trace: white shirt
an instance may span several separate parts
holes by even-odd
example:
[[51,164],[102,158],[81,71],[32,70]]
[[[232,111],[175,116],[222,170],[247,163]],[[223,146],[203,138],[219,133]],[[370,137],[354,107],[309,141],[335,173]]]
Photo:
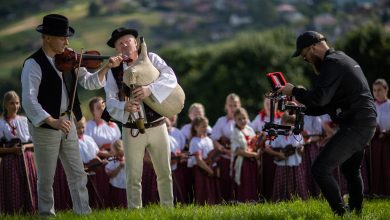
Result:
[[[148,53],[149,58],[154,67],[160,72],[160,76],[153,82],[149,86],[151,92],[151,96],[156,102],[161,103],[170,95],[173,90],[177,85],[177,79],[174,72],[172,68],[168,66],[164,60],[155,53]],[[118,88],[114,77],[110,69],[107,76],[107,83],[105,87],[106,96],[107,110],[113,118],[125,124],[128,120],[130,112],[124,111],[125,101],[119,101],[118,94]],[[124,62],[123,64],[124,71],[129,68]]]
[[103,145],[109,144],[111,145],[114,141],[119,140],[121,137],[121,133],[116,123],[112,122],[106,123],[108,122],[103,121],[99,124],[97,124],[94,120],[90,120],[86,123],[85,134],[86,134],[92,137],[100,149]]
[[[44,110],[38,100],[39,86],[41,82],[42,77],[42,73],[41,68],[37,62],[32,58],[26,60],[23,68],[21,76],[22,90],[22,105],[28,117],[32,122],[33,125],[37,127],[43,124],[44,119],[48,118],[50,114]],[[99,81],[98,72],[93,74],[88,72],[85,68],[80,68],[78,79],[79,84],[86,89],[92,90],[102,88],[106,82],[105,78],[102,82]],[[69,105],[69,99],[67,91],[64,83],[62,83],[62,91],[60,113],[66,111]],[[54,58],[47,56],[48,59],[60,78],[62,79],[62,72],[56,69],[54,62]]]
[[230,138],[235,125],[234,119],[228,119],[227,116],[223,116],[219,118],[215,124],[212,129],[211,136],[210,136],[212,140],[217,141],[223,136],[227,138]]
[[[110,178],[111,179],[109,181],[111,185],[117,188],[124,189],[126,189],[126,178],[125,171],[124,167],[122,167],[118,174],[114,177]],[[109,161],[105,168],[106,173],[111,172],[120,166],[120,162],[117,160],[112,160],[114,161]]]
[[[169,131],[169,135],[173,137],[176,141],[178,145],[180,150],[183,150],[185,146],[186,142],[186,138],[182,132],[178,128],[174,127],[172,127]],[[172,151],[170,151],[173,153],[176,153]]]
[[375,102],[377,113],[377,123],[382,131],[383,130],[389,131],[390,129],[390,100],[387,100],[387,101],[381,104]]
[[[23,144],[31,141],[31,137],[28,128],[27,118],[23,116],[16,116],[16,118],[12,119],[9,125],[4,119],[0,119],[0,138],[4,137],[8,141],[15,138],[19,138]],[[12,127],[16,128],[15,129],[15,133],[17,134],[12,134]]]
[[[300,146],[298,145],[303,145],[303,137],[300,135],[292,135],[286,136],[280,135],[271,143],[272,148],[284,148],[288,145],[290,144],[295,147]],[[290,156],[285,160],[278,161],[274,160],[274,163],[278,165],[279,166],[298,166],[302,162],[302,158],[300,154],[296,151],[295,154],[294,154]]]
[[82,160],[85,164],[89,162],[96,157],[99,151],[99,149],[95,141],[91,137],[87,135],[83,135],[82,138],[79,138],[79,145],[80,155]]
[[[198,153],[202,159],[206,159],[209,152],[214,149],[213,142],[209,137],[199,138],[201,137],[193,137],[191,140],[189,149],[189,153],[191,154]],[[196,156],[190,156],[188,160],[187,166],[190,167],[192,167],[196,165],[197,163],[195,157]]]

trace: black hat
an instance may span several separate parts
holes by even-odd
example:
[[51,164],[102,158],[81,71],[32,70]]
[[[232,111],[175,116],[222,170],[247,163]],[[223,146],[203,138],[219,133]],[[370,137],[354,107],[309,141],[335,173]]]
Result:
[[73,36],[75,32],[73,28],[69,26],[69,22],[67,18],[65,16],[57,14],[50,14],[43,17],[43,22],[42,24],[37,26],[36,30],[41,33],[44,34],[56,36],[61,36],[68,37]]
[[292,56],[292,57],[296,57],[300,55],[303,49],[307,47],[317,43],[321,41],[326,41],[326,38],[321,34],[317,32],[313,31],[307,31],[298,36],[298,37],[296,41],[296,50]]
[[107,42],[107,45],[113,48],[115,48],[115,42],[121,37],[128,34],[133,35],[136,39],[138,35],[138,34],[137,30],[133,29],[129,29],[122,27],[116,29],[112,32],[111,37]]

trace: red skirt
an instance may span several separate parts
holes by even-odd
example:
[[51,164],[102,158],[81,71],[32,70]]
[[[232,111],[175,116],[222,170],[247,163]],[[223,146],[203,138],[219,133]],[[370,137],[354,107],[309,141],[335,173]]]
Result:
[[53,189],[54,201],[55,209],[58,210],[65,210],[72,209],[72,202],[71,198],[68,184],[63,166],[60,160],[61,159],[58,159],[54,178]]
[[187,204],[191,203],[190,196],[191,185],[187,185],[186,179],[189,175],[187,174],[192,171],[187,167],[186,163],[178,163],[177,169],[172,172],[173,184],[173,189],[174,199],[175,203]]
[[320,192],[320,189],[318,185],[312,176],[311,171],[311,167],[314,161],[318,155],[320,151],[319,142],[314,142],[316,143],[312,143],[305,145],[303,157],[302,155],[302,165],[304,169],[306,176],[306,181],[309,193],[311,196],[315,197],[319,196]]
[[370,149],[368,151],[369,159],[368,159],[370,166],[371,164],[369,171],[371,174],[372,181],[371,186],[371,193],[378,195],[390,196],[390,136],[387,136],[380,138],[376,135],[372,140]]
[[143,163],[142,185],[142,201],[143,205],[154,204],[158,203],[159,202],[159,198],[157,186],[157,177],[154,170],[152,163],[146,162]]
[[256,202],[259,200],[258,187],[258,180],[257,176],[258,172],[258,167],[257,160],[256,160],[252,158],[244,158],[243,163],[241,169],[240,185],[235,184],[235,196],[237,201],[242,202]]
[[213,204],[217,204],[221,202],[221,193],[219,187],[221,185],[220,181],[223,182],[222,180],[218,180],[217,178],[208,176],[198,167],[196,166],[192,169],[194,169],[194,181],[195,179],[194,188],[194,192],[195,202],[198,204],[202,205],[209,204],[209,205]]
[[101,199],[104,207],[110,207],[111,205],[111,200],[110,189],[109,178],[106,172],[105,171],[105,165],[100,167],[102,168],[100,170],[100,168],[96,170],[96,178],[97,186],[96,184],[97,189],[100,194]]
[[97,188],[97,180],[96,175],[87,175],[88,181],[86,186],[88,190],[89,199],[89,203],[90,207],[95,209],[99,208],[103,208],[103,201]]
[[12,214],[20,212],[23,213],[34,213],[37,209],[37,176],[32,153],[31,151],[25,151],[25,161],[22,155],[10,154],[3,155],[0,165],[0,213],[8,214]]
[[276,164],[272,161],[274,161],[274,157],[266,153],[265,153],[263,154],[262,154],[260,170],[260,182],[259,186],[260,190],[259,191],[261,196],[263,196],[266,200],[270,200],[272,198],[272,194],[274,185],[274,179]]
[[283,201],[291,199],[293,196],[297,196],[302,199],[308,199],[308,194],[305,173],[302,165],[298,166],[276,166],[275,175],[275,185],[273,190],[272,201],[276,202],[279,201]]
[[218,164],[220,175],[220,190],[222,198],[225,201],[233,201],[234,199],[234,183],[232,178],[230,175],[230,164],[231,160],[226,158],[221,157],[218,162]]
[[123,189],[115,187],[110,184],[110,190],[112,205],[110,205],[114,208],[127,208],[127,198],[126,189]]

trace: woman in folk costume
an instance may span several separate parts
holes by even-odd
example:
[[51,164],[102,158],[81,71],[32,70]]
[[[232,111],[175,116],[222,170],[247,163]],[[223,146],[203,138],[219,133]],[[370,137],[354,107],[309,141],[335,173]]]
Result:
[[178,203],[187,204],[191,202],[192,193],[190,191],[192,183],[193,177],[191,170],[187,167],[188,155],[188,151],[185,151],[186,138],[185,137],[180,130],[175,127],[177,119],[177,115],[173,115],[175,116],[166,119],[167,127],[170,138],[171,160],[171,166],[173,181],[173,189],[175,202]]
[[255,142],[256,135],[252,128],[248,124],[248,116],[247,111],[243,108],[238,108],[234,113],[235,126],[230,139],[231,143],[233,166],[233,177],[235,184],[235,196],[237,201],[242,202],[255,202],[259,200],[258,187],[258,179],[256,174],[258,173],[258,161],[260,158],[260,152],[258,152],[254,145],[256,141]]
[[[186,124],[181,128],[181,132],[183,133],[186,138],[187,143],[189,143],[191,139],[191,126],[192,122],[195,117],[205,117],[205,109],[202,103],[192,103],[188,110],[188,117],[190,120],[190,122]],[[208,135],[212,133],[212,128],[209,126],[208,125],[207,132]]]
[[210,137],[213,141],[214,147],[219,150],[222,154],[218,161],[218,165],[220,172],[220,186],[222,198],[226,201],[230,201],[234,200],[234,187],[231,168],[232,163],[231,159],[230,140],[231,135],[235,125],[234,120],[234,113],[236,109],[241,107],[241,103],[240,98],[236,93],[232,93],[226,96],[225,107],[226,115],[219,118],[213,127],[212,132]]
[[[271,142],[271,147],[265,148],[267,152],[275,157],[274,162],[277,165],[275,170],[274,185],[272,199],[273,202],[288,200],[294,196],[298,196],[302,199],[307,199],[308,197],[307,187],[305,173],[302,165],[303,143],[303,137],[300,135],[295,135],[291,133],[287,136],[279,135],[275,140]],[[282,125],[288,125],[290,126],[294,125],[295,119],[295,115],[284,114],[281,119]]]
[[372,187],[371,193],[375,194],[380,195],[390,196],[390,158],[389,160],[390,152],[390,101],[388,97],[388,93],[389,89],[387,82],[383,79],[377,79],[373,84],[373,93],[375,100],[376,107],[378,115],[377,116],[377,128],[376,133],[371,143],[370,153],[370,158],[372,181],[371,187]]
[[[261,155],[260,164],[261,162],[259,173],[259,186],[258,184],[260,194],[267,200],[271,199],[274,183],[274,175],[276,166],[274,162],[273,156],[266,152]],[[263,101],[263,108],[251,123],[250,125],[254,130],[256,134],[261,135],[266,135],[266,132],[263,132],[263,127],[265,123],[270,121],[270,99],[264,98]],[[280,123],[280,118],[283,113],[276,111],[275,114],[275,123]]]
[[192,131],[192,138],[190,143],[189,152],[192,156],[189,157],[188,162],[188,167],[194,167],[194,192],[195,202],[199,204],[216,204],[221,202],[221,197],[219,187],[220,187],[219,182],[215,177],[217,175],[215,167],[216,167],[216,163],[211,159],[214,148],[213,142],[207,135],[208,119],[204,117],[197,117],[193,120],[191,129]]
[[103,202],[100,194],[97,188],[98,183],[96,176],[96,170],[102,169],[100,168],[108,162],[99,158],[107,153],[104,151],[100,151],[96,143],[93,138],[88,135],[84,134],[86,125],[86,121],[84,117],[76,123],[77,132],[79,139],[79,145],[80,155],[86,171],[88,176],[87,186],[89,198],[90,207],[95,208],[103,208]]
[[112,204],[112,208],[117,208],[121,207],[123,208],[127,208],[126,182],[125,165],[125,161],[123,145],[122,140],[116,140],[111,146],[111,150],[116,160],[110,160],[106,166],[105,165],[105,170],[110,179],[110,192]]
[[[87,121],[85,133],[94,139],[100,150],[104,152],[102,159],[104,159],[111,156],[110,149],[110,145],[121,138],[121,133],[116,123],[112,122],[106,122],[102,117],[103,112],[105,108],[105,103],[102,97],[92,97],[89,102],[89,109],[93,119]],[[101,195],[103,202],[104,206],[108,207],[111,205],[109,189],[110,189],[109,182],[109,178],[104,171],[104,164],[102,169],[98,170],[96,173],[97,183],[97,187]]]
[[[23,213],[32,213],[36,211],[37,207],[37,193],[36,189],[37,177],[32,151],[32,144],[21,146],[16,144],[32,142],[28,129],[27,118],[17,114],[20,108],[20,101],[19,97],[15,91],[9,91],[4,95],[3,104],[3,119],[0,120],[0,138],[4,141],[0,147],[0,157],[2,157],[0,165],[0,213],[11,214],[22,212]],[[17,139],[17,141],[12,142],[12,141]]]

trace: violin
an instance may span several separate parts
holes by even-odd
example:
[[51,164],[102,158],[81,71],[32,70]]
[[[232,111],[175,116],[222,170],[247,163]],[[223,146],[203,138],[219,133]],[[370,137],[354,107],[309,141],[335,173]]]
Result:
[[[99,51],[94,50],[86,51],[82,54],[76,53],[73,49],[69,48],[65,48],[64,52],[60,54],[56,54],[54,58],[54,61],[56,68],[62,72],[69,71],[78,67],[80,62],[80,67],[85,67],[89,69],[96,69],[100,67],[104,59],[108,59],[112,56],[108,56],[100,55]],[[123,55],[122,56],[123,60],[127,62],[131,62],[133,60],[129,57],[131,56]],[[81,64],[80,61],[80,57],[81,59]]]
[[54,61],[56,68],[62,72],[69,71],[73,69],[78,67],[80,62],[80,58],[81,58],[81,62],[80,67],[84,67],[92,69],[96,69],[99,68],[105,58],[106,59],[110,58],[110,56],[102,56],[99,52],[95,50],[87,51],[82,54],[76,53],[73,49],[69,48],[65,48],[64,52],[60,54],[56,54],[54,58]]

